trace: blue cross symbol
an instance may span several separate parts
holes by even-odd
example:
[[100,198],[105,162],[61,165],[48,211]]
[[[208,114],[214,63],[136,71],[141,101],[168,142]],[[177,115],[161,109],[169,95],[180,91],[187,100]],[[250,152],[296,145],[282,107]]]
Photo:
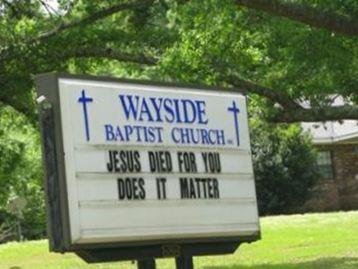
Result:
[[93,102],[93,98],[86,97],[86,95],[85,90],[82,90],[81,96],[78,100],[78,102],[83,104],[84,122],[85,124],[86,138],[88,142],[90,139],[89,127],[88,118],[87,103],[89,102]]
[[238,115],[240,111],[235,101],[232,102],[232,107],[229,107],[228,110],[229,111],[233,113],[234,115],[235,128],[237,141],[237,144],[239,147],[240,143],[239,126],[238,119]]

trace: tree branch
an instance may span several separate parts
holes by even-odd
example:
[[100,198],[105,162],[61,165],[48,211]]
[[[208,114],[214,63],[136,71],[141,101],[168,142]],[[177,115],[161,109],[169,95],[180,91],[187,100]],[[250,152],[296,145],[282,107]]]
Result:
[[300,22],[314,27],[321,28],[331,31],[349,36],[358,36],[358,21],[354,18],[350,18],[331,12],[319,10],[315,8],[289,2],[284,2],[281,0],[236,0],[236,3],[239,5],[258,10],[267,12],[276,15],[288,18],[288,19]]
[[62,23],[53,29],[47,32],[41,34],[37,37],[33,38],[32,41],[38,41],[46,39],[56,35],[68,29],[80,26],[84,26],[91,23],[95,22],[95,21],[103,19],[120,11],[131,9],[135,9],[142,8],[152,3],[154,0],[141,0],[130,3],[126,3],[118,4],[108,8],[99,11],[74,21],[66,23]]
[[[151,56],[146,55],[142,54],[133,54],[122,52],[118,50],[109,48],[76,48],[62,51],[54,55],[60,59],[81,58],[105,58],[118,61],[125,62],[129,62],[148,65],[155,65],[158,61],[157,59]],[[34,126],[36,125],[36,114],[34,104],[24,103],[19,101],[16,97],[16,95],[8,95],[0,93],[0,104],[5,104],[10,106],[27,117]]]
[[270,120],[276,123],[283,123],[306,122],[320,122],[329,121],[354,120],[358,120],[358,105],[344,105],[342,106],[328,106],[317,108],[309,108],[307,109],[303,108],[295,110],[285,110],[273,116]]
[[59,16],[59,13],[53,8],[44,1],[43,0],[39,0],[40,3],[47,12],[47,14],[51,17],[53,17],[53,13],[54,14],[57,16]]
[[266,98],[274,103],[278,103],[281,107],[277,108],[276,113],[272,116],[270,115],[266,118],[270,121],[277,123],[311,122],[326,121],[334,121],[351,119],[354,120],[358,120],[358,105],[329,106],[319,107],[305,108],[285,94],[279,91],[253,83],[253,82],[243,80],[233,75],[232,75],[221,78],[229,84],[239,89],[246,94],[252,93]]
[[301,108],[301,106],[280,91],[271,89],[270,88],[259,85],[252,82],[241,79],[236,76],[232,75],[227,75],[229,76],[222,77],[223,80],[235,87],[240,89],[242,92],[247,93],[252,93],[265,97],[270,100],[274,103],[278,103],[283,107],[289,109],[296,109]]
[[[68,29],[72,28],[86,25],[105,18],[109,16],[124,10],[128,10],[132,9],[132,10],[140,8],[147,6],[153,2],[153,0],[138,0],[131,3],[124,3],[115,5],[88,15],[82,18],[66,23],[64,22],[59,25],[53,29],[49,31],[43,33],[35,37],[23,40],[23,43],[20,45],[26,45],[34,43],[34,42],[43,41],[56,35]],[[7,47],[3,48],[0,52],[0,60],[4,60],[8,57],[5,56],[9,50],[13,49],[17,45],[12,44]]]
[[154,57],[142,54],[133,54],[122,52],[116,49],[110,48],[78,48],[61,52],[60,58],[64,59],[75,58],[106,58],[111,60],[115,60],[123,62],[129,62],[148,65],[155,65],[158,60]]

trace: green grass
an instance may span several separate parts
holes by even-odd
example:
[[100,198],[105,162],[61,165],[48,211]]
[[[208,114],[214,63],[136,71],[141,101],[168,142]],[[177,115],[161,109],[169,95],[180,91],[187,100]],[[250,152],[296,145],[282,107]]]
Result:
[[[234,255],[203,257],[195,257],[195,268],[210,269],[328,269],[358,269],[358,212],[314,214],[271,217],[261,218],[262,240],[251,244],[243,244]],[[84,269],[100,269],[114,268],[119,269],[133,269],[137,266],[130,262],[108,263],[89,265],[72,254],[49,254],[46,240],[21,243],[11,243],[0,245],[0,269]],[[175,268],[173,259],[162,259],[157,262],[157,269],[170,269]]]

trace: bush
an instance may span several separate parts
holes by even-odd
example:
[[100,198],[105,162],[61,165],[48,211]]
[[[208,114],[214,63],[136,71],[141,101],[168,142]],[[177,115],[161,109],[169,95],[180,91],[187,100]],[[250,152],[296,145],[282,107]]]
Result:
[[297,212],[309,196],[310,190],[316,182],[317,174],[315,162],[316,158],[315,151],[313,147],[309,136],[303,133],[299,125],[283,126],[272,126],[258,120],[251,121],[251,139],[253,158],[254,171],[255,175],[259,210],[261,215],[290,213]]

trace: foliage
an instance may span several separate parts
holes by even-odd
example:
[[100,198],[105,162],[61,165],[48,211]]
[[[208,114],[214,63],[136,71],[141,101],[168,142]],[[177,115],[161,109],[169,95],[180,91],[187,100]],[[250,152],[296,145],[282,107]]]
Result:
[[310,195],[310,190],[314,185],[318,176],[315,163],[316,155],[308,135],[303,133],[300,127],[296,125],[286,126],[272,126],[256,118],[251,120],[251,139],[254,170],[255,175],[259,210],[261,215],[291,213],[297,211]]
[[[273,109],[273,103],[281,103],[284,112],[289,112],[286,121],[297,121],[301,119],[331,119],[358,118],[357,107],[329,109],[332,94],[339,94],[356,104],[358,87],[358,54],[357,38],[312,27],[255,10],[241,7],[234,0],[185,1],[179,0],[95,1],[58,1],[59,5],[55,9],[42,1],[26,1],[26,5],[19,0],[9,1],[0,1],[0,83],[2,87],[0,101],[13,107],[34,119],[35,109],[33,98],[33,74],[52,71],[71,71],[77,73],[86,73],[187,82],[203,83],[213,85],[237,86],[270,99],[268,106],[272,108],[265,117],[271,120],[281,109]],[[290,5],[301,4],[317,11],[327,12],[354,19],[358,9],[358,1],[330,1],[306,0],[282,1]],[[292,103],[299,99],[309,99],[315,108],[307,113],[298,103],[293,107],[287,106],[286,98]],[[253,90],[240,80],[255,82],[257,87]],[[261,89],[262,85],[269,88],[269,94]],[[352,21],[352,28],[357,27]]]
[[44,225],[45,221],[44,214],[43,194],[41,185],[42,176],[41,159],[38,133],[28,121],[22,116],[11,108],[4,106],[0,108],[0,152],[1,156],[0,169],[0,224],[8,230],[10,230],[13,238],[16,237],[16,214],[8,209],[8,205],[11,199],[18,197],[26,198],[27,203],[20,220],[23,232],[23,236],[27,239],[38,238],[44,235]]

